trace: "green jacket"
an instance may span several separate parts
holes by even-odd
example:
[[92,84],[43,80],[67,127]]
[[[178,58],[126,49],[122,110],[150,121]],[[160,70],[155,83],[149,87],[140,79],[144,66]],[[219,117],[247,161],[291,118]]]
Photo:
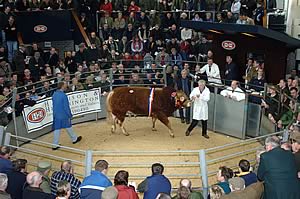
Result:
[[47,176],[43,176],[42,178],[42,182],[40,186],[40,188],[44,191],[42,192],[47,193],[51,194],[50,182],[51,184],[49,177]]
[[[192,191],[190,197],[189,195],[189,199],[204,199],[201,192]],[[177,199],[178,198],[177,195],[173,197],[171,198],[173,199]]]

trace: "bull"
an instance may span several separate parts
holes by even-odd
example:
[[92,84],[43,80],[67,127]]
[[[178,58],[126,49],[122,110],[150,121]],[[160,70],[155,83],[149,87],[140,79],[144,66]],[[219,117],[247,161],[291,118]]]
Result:
[[143,87],[117,87],[107,95],[106,103],[107,113],[107,117],[111,119],[112,124],[111,131],[113,134],[116,130],[116,124],[119,124],[123,134],[127,136],[129,135],[124,126],[124,121],[127,113],[130,112],[137,115],[150,116],[152,119],[152,130],[156,132],[155,124],[157,119],[161,121],[164,125],[168,127],[170,136],[174,138],[174,134],[168,117],[172,115],[174,111],[180,108],[184,107],[188,107],[192,104],[189,99],[185,93],[181,90],[177,91],[173,88],[168,87],[162,88],[151,88],[151,89]]

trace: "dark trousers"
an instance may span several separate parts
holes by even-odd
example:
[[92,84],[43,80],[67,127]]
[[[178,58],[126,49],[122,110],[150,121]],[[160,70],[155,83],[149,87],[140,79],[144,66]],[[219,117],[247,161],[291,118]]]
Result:
[[190,107],[186,107],[188,108],[185,108],[185,118],[184,115],[184,109],[182,108],[179,109],[179,112],[181,120],[184,120],[184,118],[186,122],[190,122]]
[[[201,120],[202,124],[202,135],[207,135],[207,120]],[[189,127],[188,126],[188,131],[191,132],[197,125],[199,121],[200,120],[197,120],[193,119]]]

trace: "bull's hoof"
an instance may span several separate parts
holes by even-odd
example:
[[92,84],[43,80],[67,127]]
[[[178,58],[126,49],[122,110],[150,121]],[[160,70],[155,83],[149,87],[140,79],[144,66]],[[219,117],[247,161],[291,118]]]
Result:
[[157,129],[156,128],[152,128],[152,131],[157,131]]
[[122,133],[126,136],[129,136],[131,134],[127,133]]
[[115,129],[113,128],[111,128],[111,133],[114,134],[115,133]]
[[175,138],[175,135],[174,134],[170,134],[170,137]]

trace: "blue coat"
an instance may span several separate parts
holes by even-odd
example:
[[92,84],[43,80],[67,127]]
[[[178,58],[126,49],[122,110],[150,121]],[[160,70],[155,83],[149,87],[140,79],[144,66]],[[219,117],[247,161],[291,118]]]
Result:
[[57,90],[53,95],[52,97],[53,105],[53,129],[55,130],[64,128],[68,128],[72,126],[71,122],[72,114],[70,109],[69,102],[67,95],[62,91],[61,90]]
[[147,177],[147,187],[145,192],[144,193],[144,199],[155,199],[158,194],[161,193],[171,194],[171,184],[168,178],[163,175],[153,175],[149,177]]
[[103,192],[105,188],[112,186],[112,184],[108,177],[103,174],[99,171],[92,171],[90,176],[85,177],[79,189],[80,191],[80,198],[83,199],[94,199],[96,198],[101,199],[102,192]]

